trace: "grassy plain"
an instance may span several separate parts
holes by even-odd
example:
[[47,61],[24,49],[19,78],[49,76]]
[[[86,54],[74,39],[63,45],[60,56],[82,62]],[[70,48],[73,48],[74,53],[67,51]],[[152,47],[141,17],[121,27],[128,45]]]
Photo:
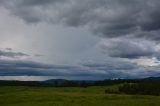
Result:
[[[160,96],[137,95],[115,94],[105,94],[105,90],[109,87],[100,86],[83,88],[81,87],[37,87],[17,86],[1,86],[0,89],[0,106],[160,106]],[[113,85],[113,89],[116,89],[115,85],[114,87]]]

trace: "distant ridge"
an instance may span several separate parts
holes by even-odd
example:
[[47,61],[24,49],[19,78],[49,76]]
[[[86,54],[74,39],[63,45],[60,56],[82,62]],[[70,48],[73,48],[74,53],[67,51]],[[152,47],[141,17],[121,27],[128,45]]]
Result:
[[136,83],[147,82],[147,83],[151,81],[152,82],[158,82],[160,81],[160,77],[147,77],[149,78],[133,79],[116,79],[112,80],[114,79],[98,80],[74,80],[58,79],[51,79],[43,81],[24,81],[8,80],[0,80],[0,86],[7,86],[5,85],[10,86],[80,86],[84,87],[89,86],[105,86],[118,84],[125,83]]
[[149,77],[147,78],[143,78],[146,80],[160,80],[160,77]]
[[48,79],[50,80],[41,81],[42,83],[51,84],[56,84],[54,83],[61,84],[63,83],[68,80],[62,79]]

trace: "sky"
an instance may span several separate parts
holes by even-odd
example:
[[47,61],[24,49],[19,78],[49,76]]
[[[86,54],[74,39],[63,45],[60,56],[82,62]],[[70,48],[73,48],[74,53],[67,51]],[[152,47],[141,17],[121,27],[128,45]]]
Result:
[[160,0],[0,0],[0,80],[43,80],[55,78],[61,79],[88,80],[110,79],[115,78],[134,78],[155,77],[160,76],[160,6]]

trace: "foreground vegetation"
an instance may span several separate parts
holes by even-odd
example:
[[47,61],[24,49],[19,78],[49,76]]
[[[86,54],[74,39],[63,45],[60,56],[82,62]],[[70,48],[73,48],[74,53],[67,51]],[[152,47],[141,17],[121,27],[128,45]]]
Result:
[[119,85],[109,86],[110,87],[105,86],[101,86],[83,87],[49,87],[23,86],[1,86],[0,89],[0,105],[3,106],[160,106],[160,96],[138,95],[115,94],[113,94],[105,93],[106,90],[110,89],[115,90],[119,88],[119,86],[123,86],[120,83]]

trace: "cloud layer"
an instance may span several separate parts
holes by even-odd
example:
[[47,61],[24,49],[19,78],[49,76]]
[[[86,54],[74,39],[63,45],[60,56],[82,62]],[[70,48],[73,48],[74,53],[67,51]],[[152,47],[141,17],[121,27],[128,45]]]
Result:
[[50,77],[51,76],[56,78],[79,79],[97,79],[116,78],[135,78],[152,76],[159,75],[160,73],[157,71],[153,71],[158,68],[160,67],[149,67],[145,68],[137,65],[133,63],[125,61],[116,61],[110,60],[109,62],[103,63],[84,63],[80,65],[73,66],[65,65],[56,65],[46,64],[30,61],[13,61],[1,60],[0,63],[0,75],[3,76],[46,76]]
[[[158,53],[152,53],[158,51],[153,49],[149,46],[145,46],[146,42],[151,44],[155,42],[159,44],[160,23],[159,0],[121,0],[123,1],[115,0],[85,0],[81,1],[75,0],[67,0],[69,1],[61,0],[39,0],[41,1],[35,0],[8,0],[3,2],[4,7],[8,9],[10,13],[18,17],[28,23],[32,23],[32,24],[44,22],[51,23],[60,23],[67,26],[74,27],[87,27],[96,35],[102,36],[106,38],[120,38],[121,42],[117,40],[116,44],[118,45],[119,52],[113,50],[109,50],[109,54],[113,54],[114,56],[118,57],[120,52],[124,50],[129,52],[131,52],[127,54],[122,52],[120,57],[128,57],[128,58],[132,57],[137,57],[138,55],[143,56],[152,56]],[[111,43],[109,48],[115,47],[115,45]],[[133,40],[130,39],[140,39],[141,42]],[[128,38],[132,43],[126,42]],[[125,47],[125,43],[130,44]],[[125,38],[123,43],[122,44],[123,38]],[[131,51],[130,47],[134,49]],[[149,40],[147,41],[144,40]]]
[[13,49],[9,48],[4,49],[6,50],[2,49],[4,50],[0,50],[0,57],[5,57],[12,58],[16,58],[21,57],[28,56],[30,55],[20,52],[15,52],[11,50]]
[[[22,45],[17,44],[18,46],[23,52],[19,52],[13,51],[10,47],[3,50],[0,49],[0,75],[21,75],[50,76],[60,76],[77,77],[81,78],[86,77],[106,78],[123,77],[142,77],[159,75],[160,43],[160,1],[158,0],[80,0],[8,0],[0,0],[0,6],[2,14],[0,22],[5,30],[1,30],[0,33],[2,39],[4,38],[14,42],[8,42],[8,45],[14,45],[16,41],[20,41]],[[46,61],[53,60],[51,64],[45,64],[42,62],[35,62],[35,57],[43,58],[48,55]],[[32,56],[35,54],[29,55],[23,51],[35,51],[40,55]],[[12,61],[3,59],[2,57],[12,58]],[[28,57],[28,60],[20,60],[21,57]],[[60,64],[60,61],[68,64],[66,65]]]
[[[160,27],[159,22],[160,24],[159,0],[124,0],[121,1],[117,0],[111,1],[113,0],[85,0],[81,1],[75,0],[67,0],[69,1],[61,0],[39,0],[41,1],[35,0],[9,0],[7,1],[3,1],[3,5],[7,8],[8,8],[11,13],[17,16],[25,21],[29,23],[46,22],[54,22],[52,23],[58,22],[62,23],[66,25],[75,27],[82,26],[86,26],[88,27],[94,32],[104,36],[105,37],[112,37],[110,38],[116,37],[127,36],[139,38],[140,37],[150,39],[159,40],[159,36],[155,34],[159,31]],[[153,35],[155,36],[150,36]]]

